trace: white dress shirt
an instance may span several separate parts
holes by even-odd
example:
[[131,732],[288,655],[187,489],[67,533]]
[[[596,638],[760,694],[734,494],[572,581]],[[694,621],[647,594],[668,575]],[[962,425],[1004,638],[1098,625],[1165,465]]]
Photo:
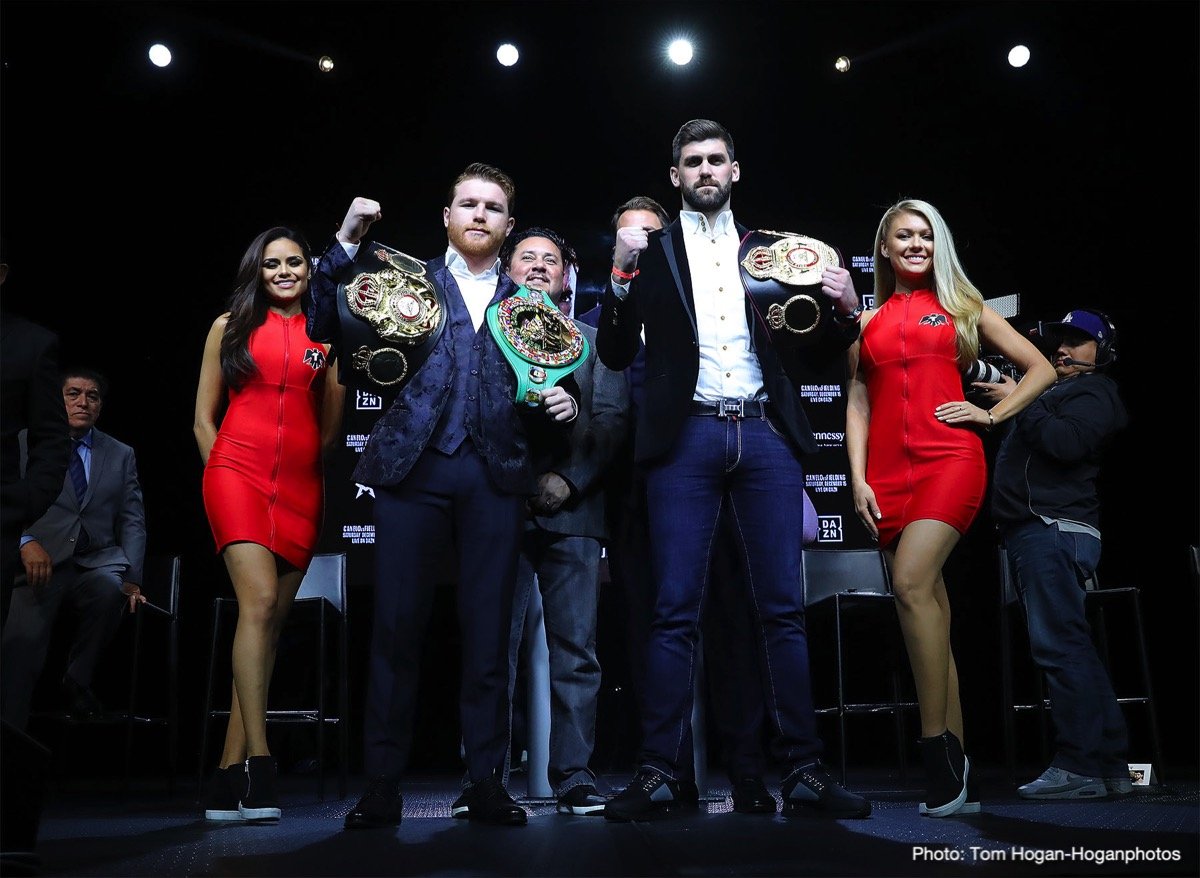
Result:
[[500,260],[497,258],[492,266],[477,274],[472,273],[464,258],[453,247],[448,246],[445,256],[445,261],[461,292],[465,304],[472,319],[474,328],[477,332],[485,319],[486,310],[496,293],[500,270]]
[[757,356],[751,349],[751,335],[746,318],[745,294],[738,265],[739,236],[731,212],[727,210],[718,215],[715,226],[711,227],[702,213],[684,210],[679,215],[692,281],[699,345],[699,371],[694,399],[713,403],[723,398],[766,400],[762,372]]

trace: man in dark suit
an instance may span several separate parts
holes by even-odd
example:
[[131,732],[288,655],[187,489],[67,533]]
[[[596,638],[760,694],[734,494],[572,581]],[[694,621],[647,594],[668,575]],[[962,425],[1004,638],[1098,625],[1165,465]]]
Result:
[[[672,144],[671,183],[682,191],[681,216],[662,233],[627,227],[617,233],[611,281],[605,293],[598,333],[599,356],[612,369],[624,368],[636,357],[644,326],[646,375],[636,440],[636,457],[646,468],[647,500],[654,540],[651,548],[658,591],[648,655],[641,766],[630,784],[607,804],[606,817],[617,820],[640,819],[659,812],[698,807],[698,792],[691,776],[691,753],[684,752],[691,709],[699,624],[712,543],[724,507],[747,563],[749,592],[759,620],[765,662],[767,708],[774,726],[773,754],[788,768],[781,787],[785,814],[808,813],[831,817],[863,817],[870,813],[870,803],[838,785],[819,762],[821,749],[812,702],[800,576],[803,532],[803,456],[817,447],[798,396],[785,371],[784,357],[801,353],[777,347],[756,314],[739,272],[739,243],[750,230],[735,224],[729,206],[732,187],[740,175],[730,133],[716,121],[694,120],[681,127]],[[821,275],[820,292],[831,300],[838,315],[833,341],[807,350],[844,350],[857,335],[858,300],[848,271],[828,266]]]
[[[469,785],[469,818],[493,824],[524,825],[528,816],[510,797],[502,782],[508,739],[508,638],[526,499],[534,492],[527,431],[536,424],[568,422],[577,415],[577,403],[560,385],[543,392],[538,407],[516,406],[517,377],[485,323],[486,307],[512,294],[517,286],[500,271],[499,250],[513,226],[514,183],[505,173],[485,164],[471,164],[455,179],[442,215],[449,239],[446,252],[425,265],[425,277],[436,286],[447,313],[445,328],[425,360],[374,426],[354,472],[354,481],[374,488],[376,573],[374,611],[364,735],[368,790],[345,818],[346,829],[396,826],[403,816],[400,780],[410,756],[423,639],[446,554],[452,547],[458,564],[457,603],[463,651],[459,709]],[[313,340],[339,341],[338,289],[372,223],[381,218],[380,203],[363,197],[354,199],[332,245],[321,259],[314,277],[308,331]]]
[[[626,376],[597,362],[594,327],[574,321],[591,346],[585,362],[572,373],[579,390],[579,415],[569,435],[533,451],[538,492],[529,500],[530,518],[525,528],[510,644],[510,673],[515,679],[532,589],[539,588],[549,660],[550,682],[550,740],[548,773],[560,814],[601,815],[606,805],[589,764],[593,751],[601,670],[596,651],[601,541],[607,537],[602,476],[628,433],[629,397]],[[566,268],[575,262],[574,252],[556,231],[534,227],[510,237],[500,255],[512,280],[527,287],[545,292],[561,308]]]
[[[609,531],[608,566],[612,584],[622,594],[625,610],[625,635],[631,689],[635,699],[640,699],[644,681],[645,653],[654,600],[654,583],[649,561],[649,535],[642,476],[634,461],[635,432],[632,428],[638,413],[645,371],[644,345],[640,345],[637,354],[624,371],[629,382],[631,408],[630,415],[631,427],[620,450],[615,456],[606,475],[606,505]],[[626,226],[635,226],[648,232],[664,228],[670,221],[667,211],[655,200],[646,196],[634,196],[617,207],[610,222],[613,233]],[[579,317],[579,321],[598,328],[601,308],[600,303]]]
[[[713,547],[710,598],[702,618],[704,670],[723,762],[730,780],[733,809],[740,813],[774,814],[777,805],[763,781],[765,767],[763,698],[757,651],[746,646],[756,642],[749,611],[737,590],[743,578],[733,539],[727,527],[722,527]],[[634,462],[634,434],[632,430],[607,479],[608,511],[612,532],[608,554],[610,577],[625,599],[626,637],[632,689],[635,701],[642,699],[645,687],[645,658],[656,593],[651,569],[649,527],[643,474]],[[663,229],[671,222],[668,212],[654,199],[636,195],[618,206],[610,222],[614,235],[623,227],[632,226],[651,232]],[[645,369],[644,343],[626,371],[635,400],[640,398]],[[579,318],[598,327],[601,303]],[[631,712],[635,730],[641,726],[636,709]]]
[[11,609],[0,640],[0,712],[8,722],[21,729],[26,725],[35,686],[44,666],[53,625],[64,601],[73,607],[79,622],[71,645],[70,662],[61,684],[71,713],[83,717],[98,715],[102,710],[90,687],[99,657],[117,629],[125,605],[132,611],[145,600],[140,590],[146,543],[145,514],[134,449],[95,428],[107,390],[107,379],[91,369],[65,371],[61,384],[73,447],[67,475],[51,508],[21,535],[20,555],[26,582],[14,590]]
[[[62,488],[70,448],[58,366],[58,336],[43,327],[9,311],[0,304],[0,488],[0,627],[7,617],[12,586],[20,567],[18,549],[21,532],[45,513]],[[0,287],[9,273],[7,241],[0,241]],[[19,438],[24,431],[26,456],[23,470]]]
[[[21,533],[47,511],[62,488],[70,446],[58,366],[59,338],[49,330],[21,316],[11,313],[5,306],[11,296],[0,297],[0,631],[7,620],[13,585],[20,569],[19,544]],[[0,872],[9,873],[38,861],[34,854],[43,798],[49,751],[0,717]],[[0,238],[0,287],[7,281],[11,248],[7,239]],[[22,469],[22,445],[26,456]]]

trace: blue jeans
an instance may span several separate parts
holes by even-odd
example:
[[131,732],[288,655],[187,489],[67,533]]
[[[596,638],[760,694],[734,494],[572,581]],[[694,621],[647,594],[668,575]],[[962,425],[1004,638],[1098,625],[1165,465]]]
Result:
[[599,592],[600,543],[595,538],[557,534],[526,526],[513,606],[513,620],[509,643],[510,701],[515,687],[519,655],[524,640],[525,624],[532,588],[539,587],[549,658],[550,690],[550,721],[548,778],[558,798],[577,785],[596,783],[588,764],[594,748],[598,696],[601,682],[601,670],[596,651]]
[[1045,675],[1055,733],[1056,751],[1050,765],[1090,777],[1126,776],[1127,770],[1127,728],[1108,675],[1098,655],[1085,614],[1085,581],[1095,570],[1100,557],[1101,542],[1090,534],[1060,531],[1058,527],[1035,520],[1008,529],[1003,536],[1016,587],[1026,618],[1033,660]]
[[[765,652],[763,688],[767,714],[774,728],[773,756],[792,767],[819,759],[821,748],[813,709],[801,577],[804,478],[798,454],[767,419],[728,420],[707,416],[688,417],[671,452],[646,471],[653,568],[658,590],[647,655],[647,681],[642,697],[643,735],[642,763],[677,778],[692,775],[690,727],[700,614],[707,593],[709,566],[723,506],[727,510],[735,542],[748,563],[746,594],[753,606],[755,633]],[[753,653],[759,646],[748,642],[741,647]]]

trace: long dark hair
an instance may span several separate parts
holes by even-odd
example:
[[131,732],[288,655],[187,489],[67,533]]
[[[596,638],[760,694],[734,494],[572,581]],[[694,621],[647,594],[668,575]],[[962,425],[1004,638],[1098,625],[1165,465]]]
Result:
[[[312,266],[312,253],[305,236],[297,230],[283,226],[275,226],[261,233],[251,242],[241,258],[233,289],[227,304],[229,314],[221,344],[220,356],[223,381],[229,389],[237,389],[258,373],[258,368],[249,351],[249,340],[253,331],[265,322],[269,304],[261,283],[261,266],[266,247],[275,240],[288,239],[299,245],[306,260]],[[310,292],[305,292],[303,301],[307,302]]]

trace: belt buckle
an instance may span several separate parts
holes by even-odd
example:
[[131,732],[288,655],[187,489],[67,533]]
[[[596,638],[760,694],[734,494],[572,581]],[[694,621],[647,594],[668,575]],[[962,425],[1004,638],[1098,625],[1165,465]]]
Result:
[[718,410],[717,414],[719,418],[744,418],[745,407],[743,399],[721,399],[718,403]]

